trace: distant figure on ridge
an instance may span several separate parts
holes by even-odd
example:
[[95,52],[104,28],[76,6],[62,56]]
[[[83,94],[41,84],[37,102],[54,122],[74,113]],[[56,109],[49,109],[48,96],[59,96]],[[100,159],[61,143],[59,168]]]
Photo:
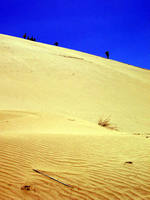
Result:
[[32,41],[34,41],[33,35],[30,39]]
[[27,39],[30,40],[29,36],[28,35]]
[[55,42],[54,45],[58,46],[58,42]]
[[108,60],[109,58],[109,51],[106,51],[105,53],[107,57]]
[[24,39],[26,39],[27,35],[26,36],[26,32],[23,36]]

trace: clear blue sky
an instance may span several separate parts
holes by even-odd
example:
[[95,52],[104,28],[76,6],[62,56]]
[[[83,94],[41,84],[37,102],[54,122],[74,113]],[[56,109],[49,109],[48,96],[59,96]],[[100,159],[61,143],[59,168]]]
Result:
[[57,41],[59,42],[60,46],[81,51],[100,56],[105,57],[105,51],[110,51],[110,58],[116,60],[144,68],[150,69],[150,2],[147,0],[83,0],[27,0],[2,0],[0,6],[0,33],[21,37],[26,32],[28,35],[36,37],[37,41],[45,43],[52,44]]

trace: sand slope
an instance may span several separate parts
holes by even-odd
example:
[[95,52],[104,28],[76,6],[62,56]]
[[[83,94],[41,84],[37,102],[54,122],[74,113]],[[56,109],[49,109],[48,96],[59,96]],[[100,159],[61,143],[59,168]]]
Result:
[[150,97],[150,71],[130,66],[125,64],[110,60],[75,51],[21,39],[3,35],[0,35],[0,58],[1,62],[0,67],[0,85],[4,87],[0,87],[1,99],[1,110],[19,110],[34,112],[50,112],[68,115],[92,122],[97,124],[98,118],[110,116],[112,123],[116,124],[120,131],[141,132],[149,132],[149,127],[150,123],[149,119],[150,107],[149,101]]
[[[39,43],[4,35],[0,35],[0,92],[1,96],[0,115],[0,200],[23,200],[38,199],[42,200],[61,199],[105,200],[121,200],[123,199],[146,200],[150,199],[150,177],[149,173],[150,163],[149,159],[150,147],[150,105],[149,101],[150,97],[150,71],[131,66],[118,62],[71,50]],[[117,127],[119,131],[115,131],[102,127],[98,126],[98,120],[103,118],[110,116],[111,123]],[[71,188],[46,177],[33,171],[33,169],[37,169],[56,179],[72,186]],[[24,185],[30,185],[30,190],[24,190]],[[124,163],[128,161],[133,163]]]
[[[20,135],[13,137],[6,137],[1,136],[0,157],[0,164],[1,168],[0,173],[0,195],[2,200],[7,199],[27,199],[40,199],[44,200],[59,199],[69,200],[72,199],[101,200],[105,199],[109,200],[124,199],[132,199],[137,200],[146,199],[150,199],[150,194],[149,190],[150,184],[150,180],[149,169],[150,165],[149,158],[149,140],[140,136],[109,136],[104,135],[98,136],[86,135],[88,136],[62,135],[37,134],[36,137],[32,134],[30,136]],[[67,187],[32,171],[32,169],[37,169],[47,174],[52,177],[72,186],[72,188]],[[21,190],[21,188],[25,185],[31,185],[31,191]],[[132,161],[134,164],[123,164],[127,161]]]

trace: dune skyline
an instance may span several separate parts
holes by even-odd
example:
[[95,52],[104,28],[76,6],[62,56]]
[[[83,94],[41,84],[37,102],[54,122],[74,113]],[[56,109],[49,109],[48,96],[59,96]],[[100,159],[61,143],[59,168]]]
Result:
[[135,200],[150,200],[150,194],[149,189],[150,183],[149,166],[150,168],[149,154],[150,148],[149,144],[150,138],[150,106],[149,102],[150,96],[150,71],[108,59],[89,54],[60,47],[27,40],[11,36],[0,34],[0,91],[1,95],[0,114],[0,125],[1,129],[0,138],[0,200],[51,200],[55,199],[59,200],[122,200],[126,199]]
[[150,69],[149,59],[150,55],[149,50],[150,42],[149,31],[150,33],[149,18],[149,9],[150,3],[146,0],[141,1],[129,0],[124,1],[114,0],[109,1],[91,0],[84,1],[76,0],[76,2],[72,0],[66,0],[46,1],[44,2],[40,0],[38,1],[33,0],[27,1],[21,1],[13,0],[15,1],[6,0],[1,3],[1,17],[0,26],[1,28],[0,33],[13,36],[20,37],[27,33],[29,37],[35,37],[37,41],[48,44],[52,44],[57,41],[60,45],[62,47],[79,51],[102,57],[105,57],[105,52],[110,51],[110,58],[117,61],[147,69]]

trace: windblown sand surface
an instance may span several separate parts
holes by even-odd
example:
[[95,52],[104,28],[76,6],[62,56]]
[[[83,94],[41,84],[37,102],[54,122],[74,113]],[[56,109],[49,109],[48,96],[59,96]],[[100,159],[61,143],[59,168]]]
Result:
[[[71,50],[30,41],[4,35],[0,35],[0,92],[1,96],[0,113],[0,200],[50,200],[54,199],[61,200],[133,200],[150,200],[150,161],[149,157],[150,153],[150,71],[131,66],[118,62]],[[110,124],[118,129],[118,131],[99,126],[97,121],[110,117]],[[39,171],[70,186],[69,187],[36,172],[32,169],[40,170]]]

